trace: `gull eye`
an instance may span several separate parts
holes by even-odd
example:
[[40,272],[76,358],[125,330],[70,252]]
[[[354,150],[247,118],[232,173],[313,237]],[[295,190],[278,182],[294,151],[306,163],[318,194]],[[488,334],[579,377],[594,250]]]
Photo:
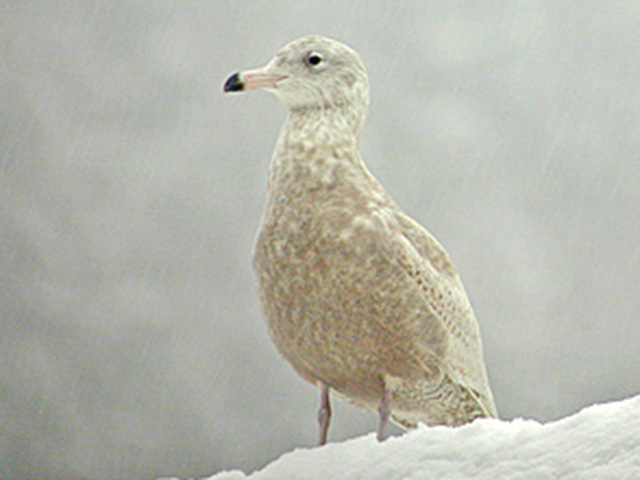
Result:
[[305,61],[306,64],[313,67],[317,66],[322,63],[323,60],[321,55],[317,53],[313,52],[306,56]]

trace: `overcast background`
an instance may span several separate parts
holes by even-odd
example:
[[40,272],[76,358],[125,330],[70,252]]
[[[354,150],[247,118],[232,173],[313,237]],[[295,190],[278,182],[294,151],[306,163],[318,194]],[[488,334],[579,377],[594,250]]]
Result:
[[[235,70],[263,65],[284,43],[311,32],[340,39],[359,50],[370,72],[373,102],[362,144],[364,159],[399,204],[440,239],[456,262],[480,320],[488,370],[502,418],[556,419],[589,404],[629,396],[640,390],[640,3],[620,1],[494,1],[334,2],[6,0],[0,6],[0,477],[11,479],[108,479],[203,476],[225,468],[256,469],[291,448],[316,444],[316,389],[299,379],[271,345],[261,317],[251,265],[253,241],[265,200],[266,170],[286,108],[268,94],[222,95],[221,84]],[[335,441],[375,430],[377,417],[340,404],[330,434]]]

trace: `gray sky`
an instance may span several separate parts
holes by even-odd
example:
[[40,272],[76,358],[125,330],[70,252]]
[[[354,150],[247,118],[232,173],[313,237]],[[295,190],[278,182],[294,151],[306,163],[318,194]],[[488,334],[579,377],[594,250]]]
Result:
[[[399,204],[440,239],[458,266],[481,324],[488,370],[502,418],[556,419],[591,403],[626,397],[639,391],[640,285],[640,28],[640,6],[634,2],[437,2],[341,2],[62,1],[0,1],[0,454],[2,478],[153,478],[157,476],[202,476],[224,468],[256,469],[285,451],[315,444],[317,393],[278,356],[262,323],[250,261],[255,232],[263,209],[268,161],[287,110],[267,94],[224,96],[220,85],[233,71],[264,64],[284,43],[311,32],[341,39],[359,51],[369,69],[373,102],[361,144],[365,161]],[[375,430],[376,417],[339,404],[330,435],[335,441]]]

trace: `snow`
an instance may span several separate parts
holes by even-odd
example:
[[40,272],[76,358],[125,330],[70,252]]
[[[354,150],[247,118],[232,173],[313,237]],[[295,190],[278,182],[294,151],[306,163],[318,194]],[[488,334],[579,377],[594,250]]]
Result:
[[221,472],[208,480],[323,480],[328,479],[351,480],[408,480],[453,479],[459,480],[518,479],[582,479],[605,480],[640,479],[640,395],[623,401],[591,406],[570,417],[546,424],[531,420],[502,421],[494,419],[481,419],[459,428],[422,426],[403,435],[378,444],[373,434],[339,443],[331,443],[323,447],[297,450],[286,454],[260,471],[247,475],[239,471]]

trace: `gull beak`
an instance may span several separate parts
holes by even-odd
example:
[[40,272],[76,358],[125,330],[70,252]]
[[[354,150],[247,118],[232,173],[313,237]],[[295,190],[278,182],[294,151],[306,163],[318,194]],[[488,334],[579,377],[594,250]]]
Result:
[[270,89],[277,88],[279,82],[288,78],[288,76],[280,74],[269,72],[264,69],[258,69],[235,73],[228,78],[224,84],[223,88],[224,92],[235,92],[262,89]]

